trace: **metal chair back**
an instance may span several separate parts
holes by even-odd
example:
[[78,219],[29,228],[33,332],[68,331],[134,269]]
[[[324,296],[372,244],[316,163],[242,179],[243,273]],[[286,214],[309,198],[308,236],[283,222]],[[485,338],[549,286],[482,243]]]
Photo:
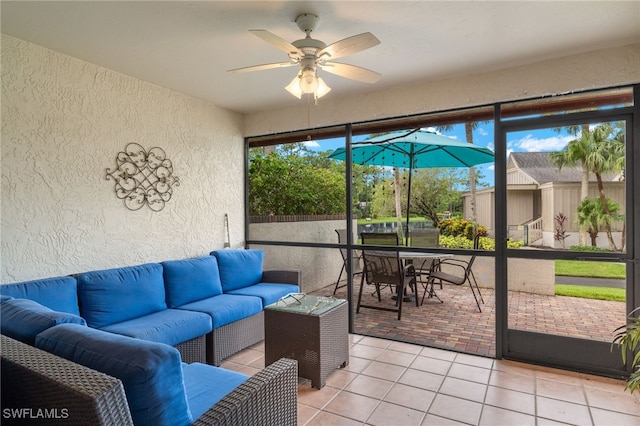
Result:
[[439,240],[440,230],[437,228],[430,228],[426,229],[415,229],[410,231],[409,236],[409,245],[415,247],[439,247]]
[[[379,305],[366,305],[361,303],[362,294],[362,290],[364,286],[364,279],[361,285],[356,312],[358,313],[361,307],[398,312],[398,320],[401,320],[402,306],[405,290],[408,286],[415,285],[416,279],[415,272],[412,267],[409,271],[404,268],[398,250],[383,251],[370,249],[363,249],[364,271],[367,284],[374,285],[376,289],[376,293],[378,297],[378,302],[382,302],[380,291],[381,286],[390,286],[395,287],[396,301],[396,308],[391,308]],[[394,233],[361,233],[361,240],[363,245],[393,246],[398,247],[399,243],[398,235]],[[416,307],[418,302],[416,297]]]
[[[459,259],[445,259],[439,263],[440,269],[435,271],[431,271],[429,277],[428,284],[423,295],[423,302],[428,291],[433,291],[433,285],[435,280],[437,280],[455,285],[462,285],[468,282],[479,311],[482,312],[480,302],[484,303],[483,297],[472,269],[476,256],[474,253],[467,261]],[[473,242],[474,249],[479,249],[479,243],[480,235],[475,235]],[[459,271],[461,273],[456,275],[453,271],[443,268],[448,265],[451,269]],[[430,286],[431,290],[426,289]]]
[[[343,261],[343,262],[339,276],[334,289],[333,294],[335,295],[338,289],[346,286],[346,284],[340,286],[339,284],[342,278],[343,273],[347,272],[348,253],[347,249],[343,248],[339,248]],[[360,275],[363,273],[363,269],[361,265],[361,256],[356,254],[355,250],[353,257],[352,255],[351,272],[352,276]],[[335,231],[338,237],[338,243],[343,244],[347,243],[347,229],[336,229]]]

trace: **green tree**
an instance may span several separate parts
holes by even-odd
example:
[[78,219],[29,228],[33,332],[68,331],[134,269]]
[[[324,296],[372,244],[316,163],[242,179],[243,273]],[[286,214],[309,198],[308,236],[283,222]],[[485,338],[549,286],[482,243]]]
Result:
[[[481,180],[477,173],[475,167],[470,167],[468,175],[468,183],[470,196],[469,201],[471,213],[470,218],[472,222],[477,222],[476,195],[477,182]],[[465,129],[465,136],[468,143],[473,144],[474,142],[473,131],[477,129],[481,123],[489,123],[489,121],[467,121],[464,123]],[[454,127],[451,125],[444,125],[442,126],[437,126],[437,130],[444,131],[450,130]]]
[[[589,169],[585,160],[590,151],[590,141],[588,135],[589,130],[587,125],[581,127],[577,126],[566,128],[570,133],[576,135],[581,132],[581,137],[569,142],[563,151],[551,153],[550,159],[552,163],[556,165],[560,170],[565,166],[573,166],[580,165],[582,169],[580,199],[581,202],[588,198],[589,174]],[[581,225],[579,236],[580,245],[586,245],[586,229]],[[563,129],[556,129],[559,133]]]
[[384,168],[379,166],[364,165],[352,164],[352,204],[354,209],[354,213],[362,217],[370,217],[374,214],[373,205],[373,200],[375,188],[383,182],[386,174]]
[[596,178],[600,203],[602,207],[603,215],[607,219],[604,223],[610,249],[617,250],[615,243],[612,236],[611,225],[611,213],[609,209],[609,202],[605,194],[602,174],[608,172],[620,171],[624,162],[620,160],[624,158],[624,143],[614,137],[615,130],[614,126],[609,123],[605,123],[595,127],[589,134],[592,142],[592,148],[585,161],[590,169],[594,174]]
[[[551,154],[551,161],[561,169],[566,165],[572,166],[580,164],[582,168],[581,191],[581,202],[588,198],[588,188],[590,172],[595,175],[598,188],[600,202],[605,216],[609,215],[602,177],[603,173],[622,170],[624,166],[624,129],[619,126],[614,126],[610,123],[603,123],[591,130],[588,125],[574,126],[565,129],[574,134],[580,133],[580,137],[571,141],[563,151]],[[604,223],[609,245],[612,250],[617,250],[615,243],[612,236],[610,222]],[[580,244],[585,245],[584,230],[581,226]],[[559,132],[563,129],[555,129]]]
[[[411,199],[409,207],[412,215],[424,216],[430,219],[435,227],[440,222],[437,213],[452,209],[452,206],[458,206],[462,204],[461,192],[467,190],[468,181],[468,169],[452,168],[426,168],[414,170],[412,178]],[[407,207],[408,171],[405,170],[399,173],[399,178],[391,177],[387,173],[374,188],[372,200],[373,216],[391,216],[396,214],[395,202],[399,199],[401,204],[402,218],[406,217]],[[396,198],[396,191],[400,192]]]
[[434,227],[439,227],[440,219],[438,214],[450,209],[450,206],[457,204],[461,201],[461,195],[459,188],[465,186],[468,181],[468,173],[460,169],[450,168],[433,168],[416,170],[412,179],[411,206],[412,211],[420,216],[424,216],[430,219]]
[[373,188],[372,195],[372,213],[374,217],[389,216],[396,216],[395,207],[395,188],[393,177],[383,176],[381,178]]
[[277,150],[265,156],[258,153],[250,154],[249,175],[249,215],[293,215],[316,214],[337,214],[345,212],[344,201],[346,195],[344,177],[337,169],[317,167],[313,164],[314,160],[313,154],[303,149],[297,152],[289,149],[283,154]]
[[599,226],[601,222],[601,206],[598,200],[586,198],[582,200],[577,209],[577,215],[576,220],[579,226],[587,232],[591,240],[591,245],[595,247],[597,244],[596,240],[599,232]]
[[606,205],[606,210],[603,206],[599,198],[587,198],[580,203],[577,209],[577,216],[576,220],[579,226],[583,227],[590,237],[592,247],[598,246],[596,241],[599,231],[600,225],[610,225],[612,220],[621,220],[622,216],[619,214],[620,206],[607,198],[605,201]]

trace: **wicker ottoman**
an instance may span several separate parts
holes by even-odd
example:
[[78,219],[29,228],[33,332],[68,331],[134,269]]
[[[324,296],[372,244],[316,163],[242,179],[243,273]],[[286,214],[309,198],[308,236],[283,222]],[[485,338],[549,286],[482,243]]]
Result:
[[342,368],[348,365],[349,355],[348,324],[348,304],[345,300],[307,295],[294,295],[266,307],[264,311],[265,335],[265,362],[267,366],[283,357],[298,360],[298,376],[311,380],[313,387],[319,389],[325,385],[327,376],[337,368]]

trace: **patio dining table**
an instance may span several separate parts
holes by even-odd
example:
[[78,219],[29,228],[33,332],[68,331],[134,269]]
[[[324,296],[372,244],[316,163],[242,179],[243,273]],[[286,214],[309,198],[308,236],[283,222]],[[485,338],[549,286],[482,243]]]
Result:
[[[439,261],[443,259],[453,257],[454,254],[438,252],[423,252],[403,251],[399,251],[398,254],[401,259],[405,262],[410,261],[420,260],[422,261],[433,260],[429,270],[432,271],[439,266]],[[372,251],[368,254],[371,256],[390,257],[396,257],[396,251],[382,250],[384,251]],[[429,289],[429,298],[436,297],[442,304],[443,302],[436,293],[432,282]],[[412,301],[411,296],[405,296],[404,301]],[[417,297],[417,285],[416,288],[416,293],[415,297]]]

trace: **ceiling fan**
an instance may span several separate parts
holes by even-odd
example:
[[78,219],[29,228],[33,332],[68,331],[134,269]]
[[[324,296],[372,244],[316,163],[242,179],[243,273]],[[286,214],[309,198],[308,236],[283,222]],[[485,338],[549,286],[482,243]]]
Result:
[[298,27],[305,33],[306,37],[291,43],[276,35],[266,30],[249,30],[255,35],[288,54],[289,61],[251,66],[229,70],[229,72],[248,72],[300,65],[300,71],[285,89],[298,98],[304,93],[313,94],[316,101],[331,90],[317,74],[317,67],[330,73],[362,82],[374,83],[382,76],[375,71],[352,65],[336,62],[332,60],[359,52],[377,45],[381,42],[372,34],[368,32],[346,38],[328,45],[319,40],[311,38],[311,34],[317,27],[319,23],[319,17],[313,14],[300,14],[295,21]]

